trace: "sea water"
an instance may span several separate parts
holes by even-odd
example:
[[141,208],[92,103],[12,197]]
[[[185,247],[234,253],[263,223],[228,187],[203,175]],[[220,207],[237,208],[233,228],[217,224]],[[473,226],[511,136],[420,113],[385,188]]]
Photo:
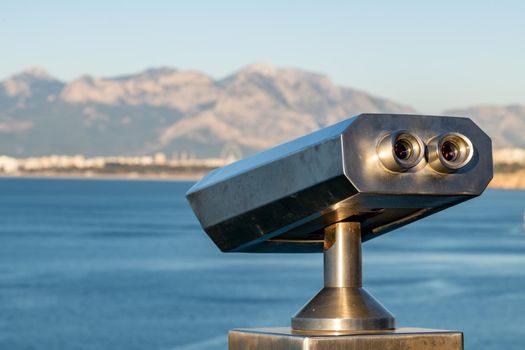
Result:
[[[0,349],[93,349],[161,349],[200,350],[227,349],[227,333],[229,328],[288,326],[291,316],[322,287],[322,254],[279,255],[269,254],[222,254],[201,230],[184,197],[190,182],[39,179],[0,179]],[[525,205],[525,191],[488,191],[484,195],[364,244],[364,281],[366,288],[396,315],[398,325],[459,330],[465,331],[465,349],[488,350],[523,350],[525,346],[525,235],[522,228]]]

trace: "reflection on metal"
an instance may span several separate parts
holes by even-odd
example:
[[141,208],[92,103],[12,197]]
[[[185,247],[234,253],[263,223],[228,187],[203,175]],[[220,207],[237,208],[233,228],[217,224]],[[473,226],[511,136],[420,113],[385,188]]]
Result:
[[468,118],[380,114],[363,114],[214,171],[193,186],[186,195],[205,232],[223,252],[289,253],[306,252],[324,252],[324,288],[292,318],[292,328],[282,329],[239,330],[230,332],[230,349],[355,349],[366,348],[389,349],[462,349],[462,335],[458,332],[409,329],[396,329],[394,317],[362,287],[361,264],[361,243],[481,194],[492,178],[492,155],[490,138]]

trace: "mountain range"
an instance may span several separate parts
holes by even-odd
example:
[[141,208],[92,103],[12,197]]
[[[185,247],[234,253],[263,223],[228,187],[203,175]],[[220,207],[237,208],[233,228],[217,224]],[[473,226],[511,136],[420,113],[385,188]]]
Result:
[[[163,152],[170,156],[174,153],[203,157],[213,157],[233,153],[237,156],[246,155],[307,133],[359,113],[370,112],[417,113],[412,107],[374,96],[362,91],[337,85],[324,75],[296,69],[277,68],[269,64],[253,64],[218,80],[195,70],[179,70],[167,67],[149,69],[137,74],[107,78],[84,76],[69,82],[59,81],[40,68],[31,68],[0,81],[0,154],[21,157],[55,154],[114,155],[142,155]],[[525,106],[482,106],[448,110],[443,114],[470,116],[493,137],[495,147],[525,147]]]

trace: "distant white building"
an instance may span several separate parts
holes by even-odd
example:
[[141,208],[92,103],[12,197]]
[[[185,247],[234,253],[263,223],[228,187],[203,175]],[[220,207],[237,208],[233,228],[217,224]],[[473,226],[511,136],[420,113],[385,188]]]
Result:
[[167,163],[167,159],[165,154],[160,152],[158,153],[156,153],[154,157],[154,163],[157,165],[164,165]]
[[18,160],[14,158],[5,156],[0,156],[0,172],[9,173],[13,173],[17,172],[19,168],[18,164]]
[[517,148],[504,148],[502,149],[498,149],[493,152],[494,163],[499,164],[521,164],[525,165],[525,149]]

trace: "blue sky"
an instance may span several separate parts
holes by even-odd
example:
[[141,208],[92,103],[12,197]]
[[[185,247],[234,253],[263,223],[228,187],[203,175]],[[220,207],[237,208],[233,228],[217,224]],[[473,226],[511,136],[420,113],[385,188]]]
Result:
[[197,69],[219,78],[251,63],[267,62],[286,67],[296,67],[324,73],[339,84],[357,88],[413,106],[423,113],[438,113],[447,108],[481,104],[496,104],[525,103],[525,1],[317,1],[175,1],[45,1],[3,0],[0,5],[0,80],[31,65],[42,66],[53,75],[67,81],[86,73],[98,76],[111,76],[139,71],[149,67],[166,65],[184,69]]

